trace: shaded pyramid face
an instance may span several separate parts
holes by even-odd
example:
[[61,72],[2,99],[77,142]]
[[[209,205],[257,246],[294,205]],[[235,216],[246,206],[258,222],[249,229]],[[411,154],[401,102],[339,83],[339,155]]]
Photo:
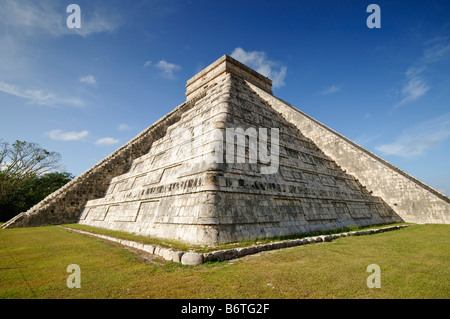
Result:
[[78,222],[82,224],[199,244],[216,244],[241,240],[293,235],[346,227],[351,225],[362,226],[404,221],[416,223],[450,223],[450,198],[411,176],[285,102],[272,95],[270,80],[228,56],[224,56],[187,81],[186,101],[111,154],[39,203],[5,223],[1,228],[37,226]]
[[[362,186],[354,176],[347,174],[296,127],[288,122],[253,90],[247,83],[249,79],[267,91],[270,86],[264,86],[262,77],[251,79],[254,74],[246,74],[242,71],[227,70],[211,77],[217,67],[198,78],[202,84],[192,93],[188,92],[188,98],[195,93],[197,99],[194,105],[183,113],[178,121],[168,127],[163,137],[152,143],[148,153],[133,160],[129,171],[113,178],[109,183],[104,197],[88,201],[79,219],[80,223],[89,225],[200,244],[215,244],[242,240],[292,235],[355,225],[361,226],[403,221],[381,198],[373,196]],[[233,66],[236,62],[229,58],[221,62]]]

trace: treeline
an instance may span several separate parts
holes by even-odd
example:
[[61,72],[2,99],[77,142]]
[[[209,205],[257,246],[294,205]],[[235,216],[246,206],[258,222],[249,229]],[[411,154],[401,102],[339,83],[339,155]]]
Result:
[[6,195],[0,203],[0,222],[5,222],[18,214],[27,210],[42,200],[47,196],[57,190],[75,177],[67,172],[54,172],[52,173],[48,173],[44,175],[35,177],[23,184]]
[[4,222],[18,214],[27,210],[50,194],[64,185],[74,177],[69,172],[62,172],[61,155],[56,152],[51,152],[41,148],[37,143],[16,140],[12,145],[7,142],[0,139],[0,222]]

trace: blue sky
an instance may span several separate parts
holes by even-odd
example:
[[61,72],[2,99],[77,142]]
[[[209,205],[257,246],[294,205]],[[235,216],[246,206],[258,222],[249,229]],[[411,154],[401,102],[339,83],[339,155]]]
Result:
[[[16,139],[34,142],[49,150],[59,152],[67,171],[79,175],[184,101],[185,85],[189,78],[224,54],[233,56],[272,79],[274,95],[284,100],[445,194],[450,194],[450,3],[446,1],[231,1],[161,1],[0,0],[0,137],[11,143]],[[79,4],[81,11],[81,29],[69,29],[66,24],[68,4]],[[372,3],[379,5],[381,12],[381,28],[368,28],[366,7]]]

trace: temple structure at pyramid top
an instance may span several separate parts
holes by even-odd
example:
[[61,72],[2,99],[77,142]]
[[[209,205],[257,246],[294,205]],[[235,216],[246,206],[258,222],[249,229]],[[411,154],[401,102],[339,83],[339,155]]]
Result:
[[186,82],[186,101],[107,157],[26,212],[20,214],[4,224],[3,228],[47,225],[78,222],[87,225],[200,244],[217,244],[241,240],[293,235],[346,227],[350,225],[364,226],[398,222],[427,223],[450,223],[450,201],[448,197],[408,174],[273,95],[271,80],[232,58],[225,55]]
[[187,81],[186,88],[186,99],[188,100],[198,94],[201,89],[205,89],[208,82],[212,81],[224,73],[231,73],[240,77],[250,82],[270,94],[272,94],[272,82],[269,78],[264,76],[243,64],[228,55],[225,55],[204,69]]

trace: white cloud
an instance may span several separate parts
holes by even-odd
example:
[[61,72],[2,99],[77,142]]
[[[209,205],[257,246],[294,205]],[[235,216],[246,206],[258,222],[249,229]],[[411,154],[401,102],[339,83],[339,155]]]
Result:
[[342,88],[341,86],[333,85],[321,92],[322,95],[325,95],[335,93],[341,90]]
[[0,2],[0,23],[8,27],[8,29],[17,29],[26,33],[27,35],[41,31],[51,34],[56,35],[64,31],[63,26],[62,14],[57,14],[56,8],[48,1],[38,1],[4,0]]
[[87,20],[85,15],[82,16],[82,20],[81,28],[67,29],[70,30],[65,32],[67,33],[74,32],[84,37],[97,33],[109,32],[110,33],[114,31],[122,24],[120,16],[114,13],[105,11],[105,6],[103,6],[100,14],[100,11],[95,9],[91,11],[92,13],[90,17]]
[[92,75],[88,75],[80,77],[79,81],[80,83],[84,83],[95,86],[97,83],[96,78]]
[[425,95],[430,88],[422,74],[426,68],[424,65],[417,67],[409,67],[405,73],[405,77],[403,85],[401,91],[403,98],[400,102],[395,105],[395,107],[414,101]]
[[90,132],[86,130],[79,132],[69,131],[71,132],[63,132],[62,130],[56,129],[50,131],[46,133],[50,138],[54,140],[67,141],[75,141],[80,140],[86,137],[89,133]]
[[279,72],[273,71],[271,73],[273,84],[273,86],[277,88],[281,87],[285,85],[284,80],[286,76],[287,67],[285,66],[281,66]]
[[371,135],[369,135],[365,134],[354,139],[352,140],[356,143],[362,146],[366,146],[368,145],[377,139],[381,137],[381,134],[379,133]]
[[77,34],[84,37],[94,33],[111,32],[118,28],[122,24],[120,15],[112,11],[110,7],[104,6],[97,8],[92,5],[88,6],[81,6],[81,28],[75,28],[71,29],[67,27],[66,20],[69,15],[66,11],[67,4],[56,1],[46,0],[35,1],[15,0],[2,0],[0,3],[0,24],[8,28],[8,30],[16,30],[22,35],[34,35],[41,32],[56,36],[60,36],[72,34]]
[[398,104],[403,104],[414,101],[425,95],[430,88],[425,79],[419,76],[415,76],[410,78],[409,78],[403,86],[401,91],[403,96],[403,97],[402,101]]
[[152,62],[150,61],[146,61],[144,64],[143,68],[146,68],[151,66],[152,64]]
[[404,131],[393,143],[380,145],[374,148],[387,155],[394,155],[408,158],[418,156],[424,154],[429,149],[436,146],[440,143],[449,138],[450,138],[450,113],[449,113],[437,118],[421,123],[410,129]]
[[287,67],[273,61],[268,58],[265,52],[261,51],[252,51],[247,52],[239,47],[235,48],[231,54],[232,57],[246,65],[254,69],[261,74],[271,79],[274,87],[281,87],[285,85],[284,80],[286,75]]
[[102,145],[110,145],[115,144],[119,142],[119,140],[111,137],[104,137],[106,138],[101,138],[96,141],[95,144]]
[[428,45],[433,44],[431,47],[425,48],[422,55],[418,60],[415,65],[409,67],[404,74],[403,82],[401,90],[402,100],[393,106],[394,108],[417,100],[426,94],[431,88],[424,74],[428,65],[450,57],[450,45],[446,37],[433,39],[427,42]]
[[432,47],[425,49],[424,54],[424,58],[427,63],[435,62],[448,58],[450,53],[450,44],[448,43],[446,38],[441,38],[434,41],[432,42],[437,43],[432,46]]
[[175,77],[174,72],[179,70],[182,68],[181,67],[175,64],[166,62],[165,60],[160,60],[156,65],[155,63],[155,67],[161,71],[161,75],[169,79],[175,79]]
[[121,123],[123,124],[119,124],[117,128],[120,131],[126,131],[132,129],[132,126],[128,125],[129,124]]
[[60,104],[76,106],[84,106],[84,101],[78,98],[70,97],[63,98],[52,93],[45,92],[41,90],[37,90],[23,89],[17,86],[9,84],[3,81],[0,81],[0,91],[17,97],[23,98],[34,104],[49,106]]

